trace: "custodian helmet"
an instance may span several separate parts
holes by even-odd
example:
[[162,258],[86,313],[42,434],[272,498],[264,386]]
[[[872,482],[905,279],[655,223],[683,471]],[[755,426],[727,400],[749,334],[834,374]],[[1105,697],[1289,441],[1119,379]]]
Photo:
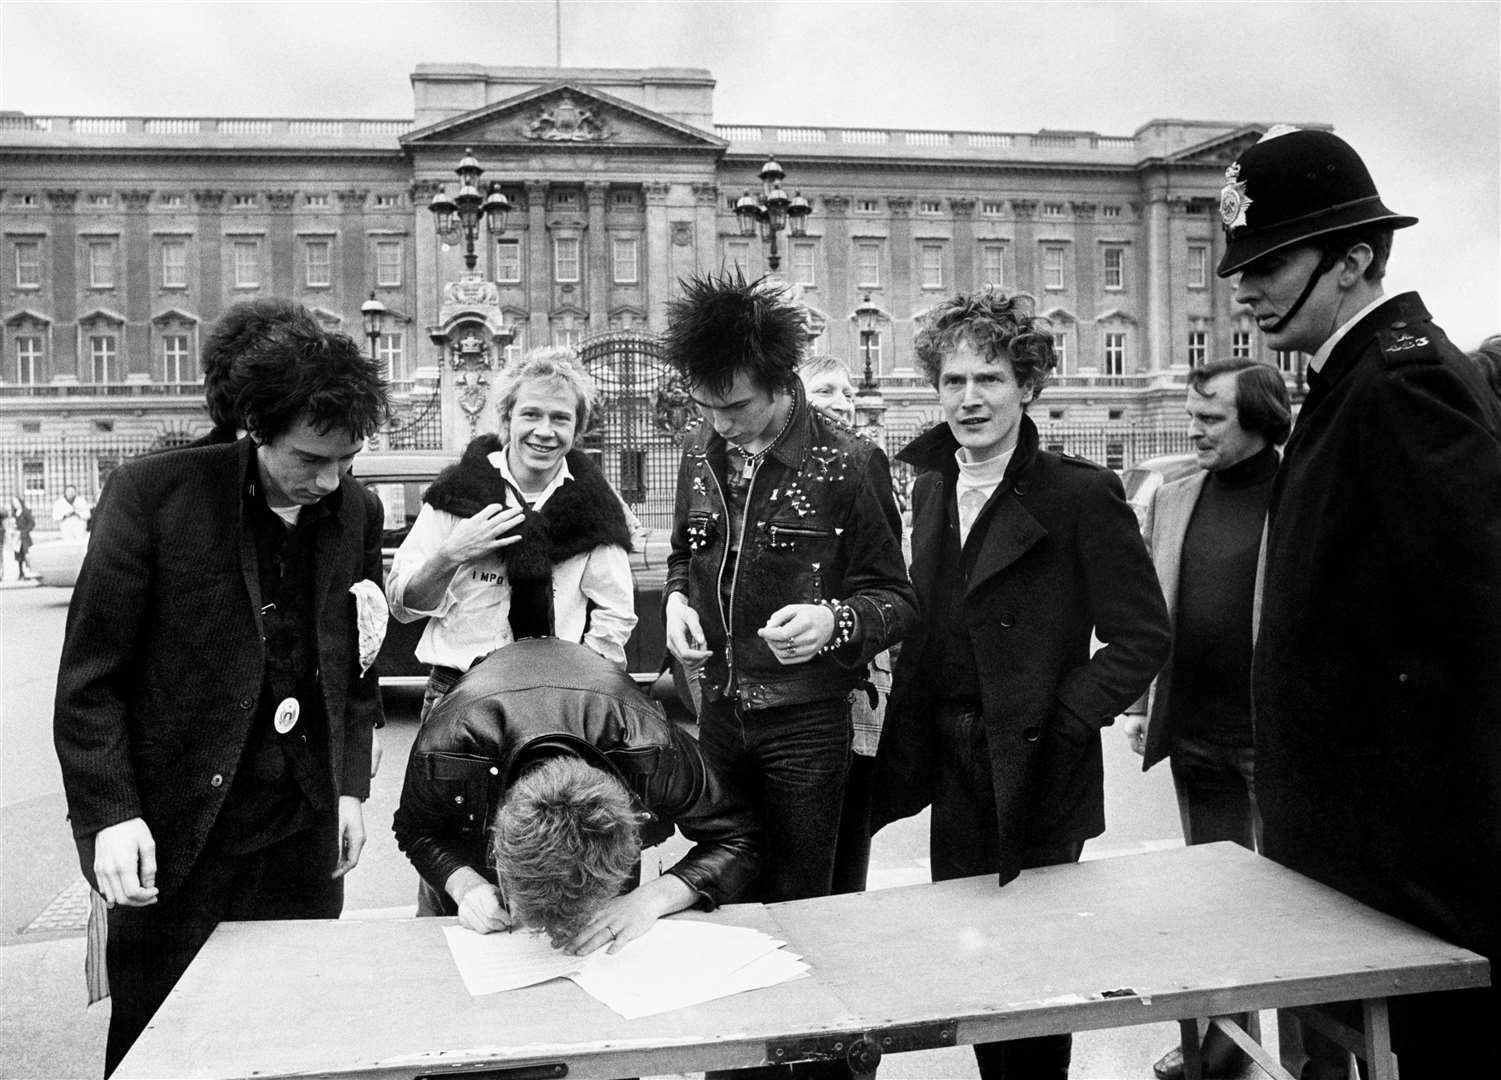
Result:
[[1395,214],[1382,203],[1367,168],[1352,147],[1330,132],[1277,126],[1247,150],[1227,169],[1219,205],[1227,239],[1226,251],[1216,270],[1219,277],[1227,277],[1270,252],[1325,234],[1380,221],[1392,229],[1414,225],[1417,218]]

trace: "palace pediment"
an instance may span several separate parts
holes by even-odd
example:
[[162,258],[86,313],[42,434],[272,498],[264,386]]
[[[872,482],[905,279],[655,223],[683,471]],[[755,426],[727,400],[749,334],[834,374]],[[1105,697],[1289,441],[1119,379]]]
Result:
[[411,150],[459,145],[578,151],[590,147],[633,150],[721,152],[729,145],[725,139],[573,81],[552,84],[445,119],[401,137],[402,145]]
[[1267,129],[1259,125],[1247,125],[1204,142],[1188,147],[1169,156],[1166,160],[1173,165],[1205,166],[1221,168],[1228,167],[1247,149],[1261,139]]

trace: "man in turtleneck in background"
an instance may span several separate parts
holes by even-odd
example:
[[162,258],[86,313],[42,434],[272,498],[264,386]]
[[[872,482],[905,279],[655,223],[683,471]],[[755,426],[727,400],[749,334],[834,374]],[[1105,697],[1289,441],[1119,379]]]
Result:
[[[1128,716],[1123,729],[1146,769],[1169,757],[1186,842],[1191,845],[1229,840],[1259,851],[1261,827],[1255,799],[1250,687],[1252,647],[1259,606],[1257,569],[1266,512],[1278,466],[1277,447],[1287,439],[1291,426],[1289,397],[1281,375],[1271,367],[1248,360],[1231,360],[1191,370],[1186,405],[1191,437],[1201,471],[1163,486],[1154,494],[1143,529],[1173,622],[1173,655],[1151,687],[1147,717]],[[1240,1050],[1213,1028],[1204,1046],[1205,1076],[1236,1074],[1243,1061]],[[1174,1048],[1153,1066],[1159,1079],[1175,1080],[1184,1074],[1180,1049]]]

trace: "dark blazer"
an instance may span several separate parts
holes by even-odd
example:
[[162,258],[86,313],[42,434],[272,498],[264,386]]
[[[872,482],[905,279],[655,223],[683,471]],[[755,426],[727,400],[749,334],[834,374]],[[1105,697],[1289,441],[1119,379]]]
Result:
[[[1088,839],[1104,831],[1103,772],[1099,730],[1143,693],[1168,654],[1170,635],[1161,591],[1118,477],[1090,461],[1040,450],[1036,427],[1024,416],[1016,452],[979,520],[989,525],[969,578],[962,611],[939,610],[934,596],[939,562],[944,554],[957,473],[956,442],[946,425],[921,435],[897,456],[924,471],[914,483],[913,579],[923,617],[898,658],[878,758],[873,828],[919,811],[931,801],[933,691],[941,666],[925,630],[934,619],[964,618],[979,672],[996,801],[1002,884],[1016,875],[1026,850]],[[1105,645],[1091,657],[1092,630]]]
[[1309,876],[1492,958],[1501,958],[1501,441],[1501,408],[1472,363],[1447,340],[1413,292],[1390,299],[1359,322],[1336,346],[1312,386],[1286,449],[1270,506],[1263,608],[1253,667],[1258,797],[1268,855]]
[[[157,848],[157,885],[164,895],[179,885],[199,856],[235,776],[260,698],[265,664],[260,617],[259,569],[252,534],[242,524],[243,496],[252,443],[246,438],[236,443],[181,450],[129,460],[111,475],[70,606],[58,677],[54,733],[72,825],[84,874],[92,881],[93,837],[101,828],[140,816],[150,828]],[[368,796],[372,728],[383,720],[375,670],[360,676],[355,602],[349,587],[364,577],[381,584],[381,507],[378,499],[346,473],[336,494],[337,510],[317,527],[316,612],[320,678],[327,715],[334,786],[339,795]]]

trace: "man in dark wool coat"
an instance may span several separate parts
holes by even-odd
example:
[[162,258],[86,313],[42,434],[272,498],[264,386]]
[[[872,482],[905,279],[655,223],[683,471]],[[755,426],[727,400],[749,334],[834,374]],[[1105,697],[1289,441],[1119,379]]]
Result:
[[[1385,298],[1381,284],[1394,230],[1416,223],[1386,208],[1356,151],[1328,132],[1275,128],[1229,167],[1220,205],[1228,243],[1217,273],[1236,278],[1236,300],[1250,307],[1269,349],[1309,352],[1309,392],[1288,444],[1270,502],[1263,609],[1252,671],[1257,793],[1270,858],[1501,964],[1501,441],[1501,410],[1466,357],[1450,343],[1414,292]],[[1501,1076],[1496,1037],[1501,999],[1493,988],[1394,998],[1391,1033],[1403,1079]],[[1310,1034],[1306,1077],[1343,1076],[1345,1059]]]
[[111,474],[71,603],[59,668],[53,731],[82,870],[109,906],[107,960],[112,1006],[104,1073],[114,1070],[220,920],[338,917],[343,905],[343,876],[358,863],[365,838],[361,803],[369,795],[372,731],[382,720],[369,619],[383,620],[380,501],[348,474],[353,458],[387,414],[386,388],[377,367],[350,338],[308,324],[249,343],[236,361],[243,375],[233,408],[250,433],[242,440],[138,457]]

